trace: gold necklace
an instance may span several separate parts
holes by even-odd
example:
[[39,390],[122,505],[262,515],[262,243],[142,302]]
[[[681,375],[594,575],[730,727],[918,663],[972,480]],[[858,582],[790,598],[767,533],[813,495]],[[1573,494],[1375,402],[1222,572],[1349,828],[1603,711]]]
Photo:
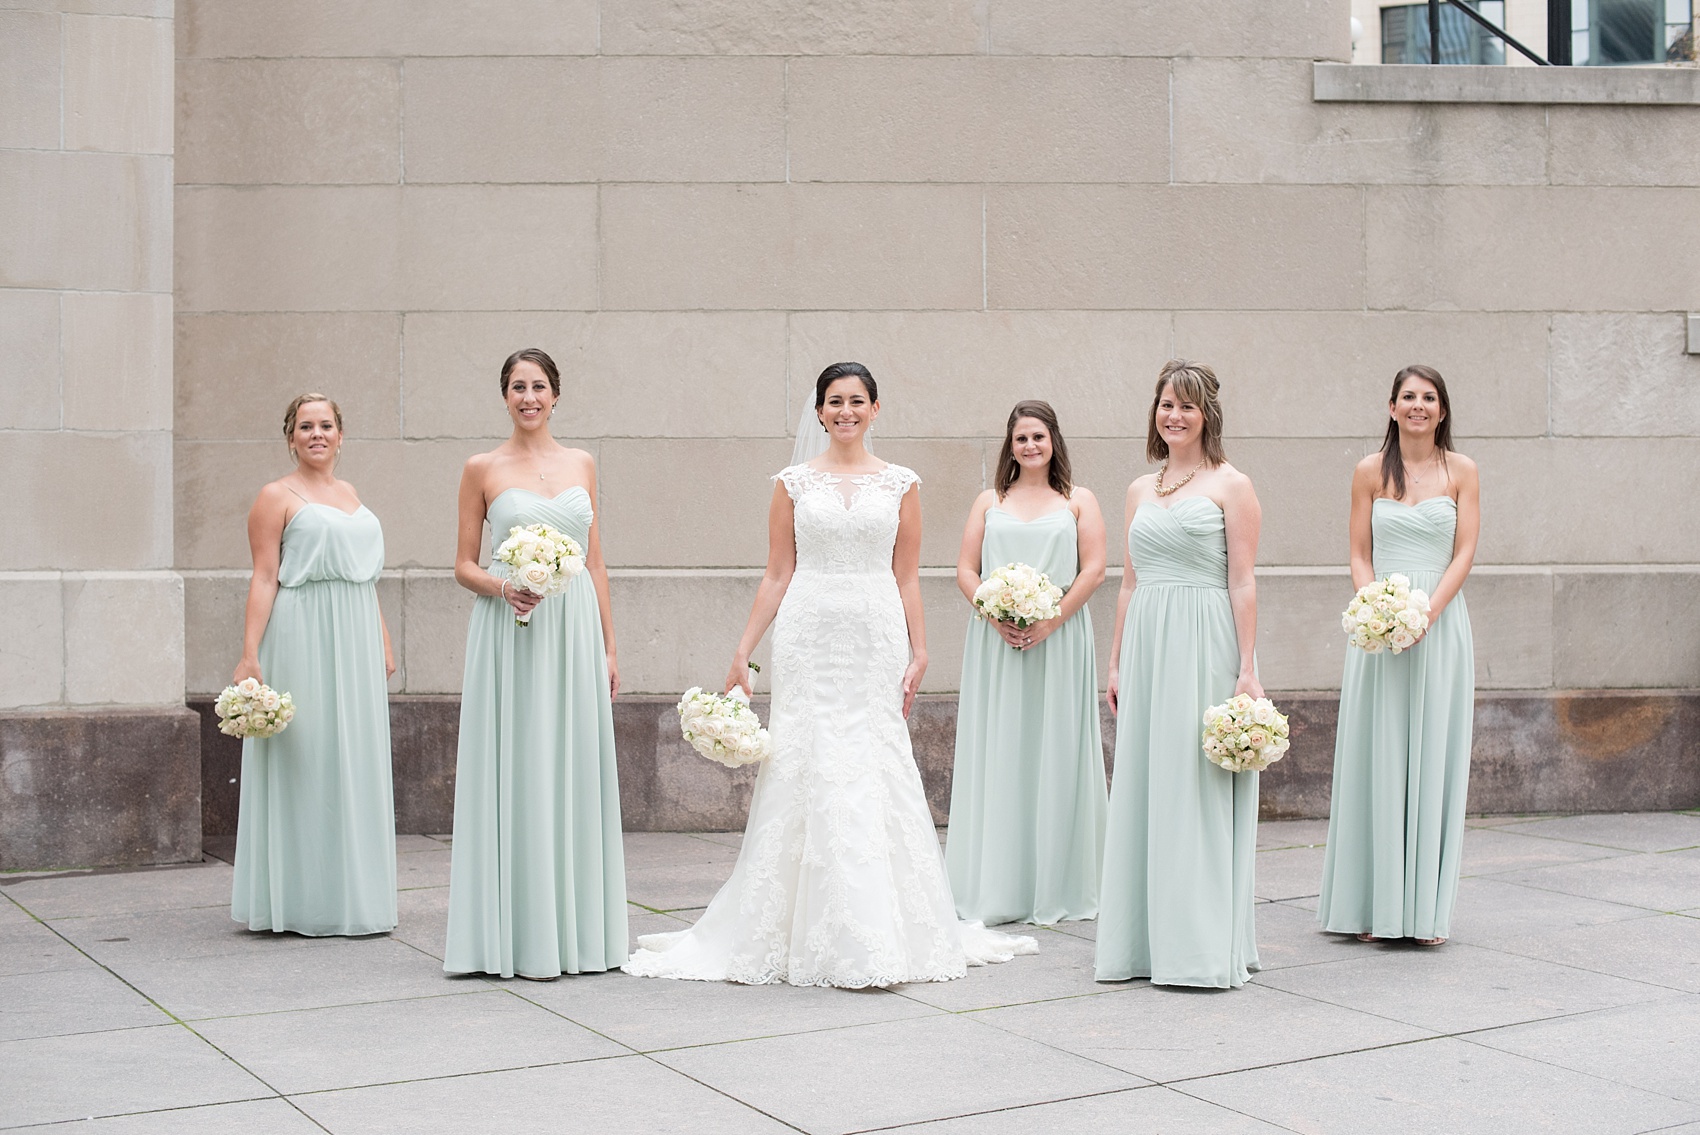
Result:
[[1163,478],[1168,468],[1168,462],[1164,462],[1157,472],[1155,490],[1158,497],[1167,496],[1177,491],[1191,481],[1197,472],[1201,469],[1204,463],[1202,459],[1184,478],[1172,485],[1165,487],[1163,483]]

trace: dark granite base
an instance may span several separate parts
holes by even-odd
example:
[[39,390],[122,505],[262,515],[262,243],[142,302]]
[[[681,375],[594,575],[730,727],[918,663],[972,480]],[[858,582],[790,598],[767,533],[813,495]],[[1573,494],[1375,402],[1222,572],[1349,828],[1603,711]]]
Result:
[[0,713],[0,871],[163,864],[199,859],[201,852],[201,804],[197,718],[185,709]]

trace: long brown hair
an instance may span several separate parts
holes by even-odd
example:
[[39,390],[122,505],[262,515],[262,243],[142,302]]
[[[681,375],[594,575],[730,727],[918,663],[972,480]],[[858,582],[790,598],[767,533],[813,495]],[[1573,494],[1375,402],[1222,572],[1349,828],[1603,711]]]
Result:
[[343,431],[343,418],[338,403],[321,393],[309,392],[298,396],[287,405],[284,419],[283,432],[292,460],[297,459],[293,443],[293,435],[300,407],[308,403],[323,402],[330,406],[339,433]]
[[994,484],[997,497],[1001,501],[1020,474],[1020,465],[1013,453],[1013,434],[1018,420],[1025,417],[1040,421],[1049,432],[1052,444],[1052,454],[1046,476],[1050,487],[1064,497],[1069,498],[1073,491],[1072,471],[1066,445],[1060,430],[1055,412],[1047,402],[1036,400],[1023,400],[1015,404],[1006,423],[1006,433],[998,460]]
[[[1435,430],[1435,444],[1440,453],[1441,463],[1445,468],[1445,454],[1451,450],[1451,414],[1449,397],[1444,379],[1435,368],[1420,364],[1411,364],[1400,370],[1395,378],[1389,400],[1389,406],[1395,404],[1405,383],[1409,378],[1420,378],[1432,384],[1436,390],[1442,412],[1442,417]],[[1390,418],[1381,451],[1381,484],[1384,494],[1390,483],[1394,490],[1393,499],[1402,500],[1405,494],[1406,485],[1404,464],[1400,444],[1399,423]]]
[[1172,386],[1176,399],[1196,404],[1203,411],[1204,423],[1202,443],[1205,463],[1214,468],[1227,462],[1222,442],[1223,416],[1219,400],[1219,381],[1210,367],[1182,359],[1173,359],[1163,365],[1158,377],[1148,416],[1147,460],[1156,463],[1167,462],[1170,448],[1158,429],[1156,417],[1165,386]]

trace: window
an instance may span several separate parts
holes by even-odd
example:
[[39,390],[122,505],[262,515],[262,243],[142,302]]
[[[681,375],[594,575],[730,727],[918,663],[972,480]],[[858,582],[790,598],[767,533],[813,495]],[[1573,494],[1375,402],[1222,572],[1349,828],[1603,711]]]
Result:
[[1692,31],[1693,0],[1572,0],[1573,63],[1580,65],[1609,65],[1663,62],[1668,59],[1693,58],[1694,46]]
[[[1506,62],[1503,42],[1449,3],[1439,11],[1440,48],[1438,61],[1443,64],[1478,64],[1497,65]],[[1427,3],[1411,3],[1381,8],[1382,62],[1391,63],[1431,63],[1429,39],[1428,8]],[[1504,0],[1466,0],[1468,6],[1496,26],[1504,27]],[[1659,0],[1640,0],[1645,3]]]

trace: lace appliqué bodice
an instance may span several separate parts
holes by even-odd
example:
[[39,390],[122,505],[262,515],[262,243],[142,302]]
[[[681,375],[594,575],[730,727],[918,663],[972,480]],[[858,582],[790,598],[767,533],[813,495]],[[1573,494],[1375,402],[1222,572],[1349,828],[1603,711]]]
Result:
[[[797,570],[836,573],[890,572],[902,496],[921,479],[911,470],[893,463],[876,472],[853,477],[823,472],[806,465],[790,466],[775,475],[793,500]],[[854,487],[848,495],[843,488],[846,482]]]

